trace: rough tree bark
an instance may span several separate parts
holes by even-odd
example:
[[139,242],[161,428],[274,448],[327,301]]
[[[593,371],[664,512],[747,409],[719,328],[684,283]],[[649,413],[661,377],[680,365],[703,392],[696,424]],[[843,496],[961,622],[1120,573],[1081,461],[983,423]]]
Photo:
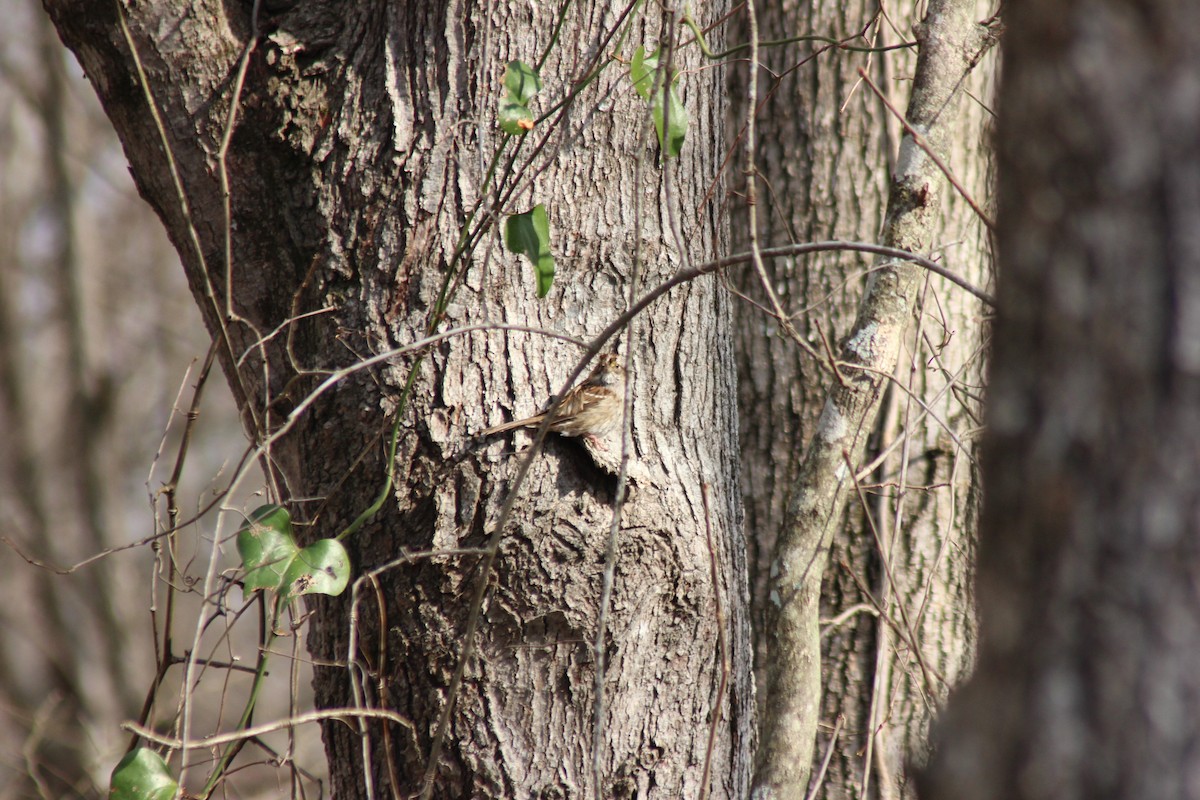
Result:
[[998,139],[999,302],[984,459],[984,503],[978,572],[981,641],[978,668],[939,726],[940,743],[921,792],[928,800],[1200,797],[1197,763],[1200,661],[1200,536],[1200,382],[1200,253],[1196,233],[1200,202],[1200,12],[1194,4],[1100,0],[1008,3]]
[[[228,340],[220,355],[253,437],[261,442],[329,371],[423,337],[451,271],[463,276],[437,330],[484,322],[532,326],[584,337],[597,333],[624,307],[638,262],[644,287],[726,249],[726,224],[716,215],[725,113],[720,69],[689,70],[681,88],[692,121],[683,155],[660,171],[653,142],[642,137],[646,110],[615,63],[587,85],[581,79],[618,44],[654,46],[663,35],[655,7],[633,21],[627,40],[614,38],[629,9],[618,3],[572,3],[560,22],[557,4],[486,3],[266,3],[256,29],[248,4],[163,2],[122,8],[174,161],[169,164],[113,4],[46,3],[63,39],[76,53],[121,136],[140,190],[159,213],[179,250],[210,331]],[[622,347],[633,368],[632,455],[636,464],[617,542],[616,578],[604,646],[608,664],[600,795],[607,797],[697,797],[712,724],[712,797],[746,796],[754,710],[738,488],[734,388],[726,297],[711,278],[690,283],[644,314]],[[535,411],[556,391],[579,354],[557,341],[525,332],[495,330],[443,340],[420,362],[411,356],[350,376],[301,415],[267,462],[277,492],[318,536],[334,535],[370,505],[384,481],[384,447],[412,367],[417,379],[402,411],[394,492],[380,513],[347,542],[358,571],[386,564],[400,553],[482,546],[493,530],[527,435],[472,444],[471,435],[486,425]],[[576,443],[552,438],[537,458],[504,538],[471,661],[452,711],[432,793],[438,797],[589,797],[594,670],[591,648],[616,481]],[[361,796],[368,775],[378,792],[419,791],[448,686],[461,656],[477,557],[416,558],[385,571],[358,611],[358,662],[370,704],[396,709],[414,726],[371,727],[366,749],[355,729],[336,722],[325,729],[335,797]],[[499,137],[494,121],[504,63],[517,57],[531,64],[547,49],[539,111],[580,92],[532,134],[510,171],[501,160],[496,183],[482,188]],[[488,232],[460,260],[455,255],[472,211],[474,224],[539,203],[547,205],[560,272],[548,301],[534,302],[530,269]],[[318,705],[352,705],[347,659],[348,597],[310,603]],[[723,626],[732,673],[723,697],[718,625]],[[226,260],[223,166],[228,171],[231,257]],[[231,102],[241,114],[221,160]],[[255,44],[242,85],[238,59],[249,42]],[[673,57],[683,70],[698,65],[692,48]],[[496,185],[520,188],[494,209]],[[720,17],[720,8],[700,8],[701,25]]]
[[[905,764],[924,759],[928,724],[936,704],[970,662],[974,638],[969,585],[975,505],[974,432],[977,428],[985,308],[975,297],[934,277],[923,275],[916,302],[919,325],[911,325],[895,378],[907,390],[891,389],[862,463],[890,448],[890,455],[865,482],[869,511],[882,536],[877,542],[856,497],[845,520],[835,527],[821,593],[822,677],[815,763],[833,751],[820,796],[836,798],[861,795],[865,779],[882,796],[912,796]],[[897,109],[906,105],[916,60],[913,50],[862,52],[815,41],[762,48],[757,165],[761,174],[759,236],[764,244],[835,239],[877,242],[901,130],[899,123],[856,74],[862,66]],[[804,450],[815,428],[833,379],[760,310],[771,306],[757,275],[746,270],[736,277],[738,288],[759,306],[737,305],[743,469],[756,619],[764,619],[770,563]],[[767,263],[772,286],[803,339],[821,354],[847,334],[858,310],[868,260],[843,252]],[[898,32],[908,40],[919,9],[888,7],[889,21],[880,20],[876,3],[764,4],[759,13],[760,39],[779,41],[802,33],[830,37],[854,48],[896,45]],[[989,263],[986,225],[961,197],[947,187],[926,243],[947,265],[980,287],[988,285]],[[975,101],[963,100],[953,110],[961,115],[944,132],[943,155],[959,181],[979,203],[988,195],[985,130],[991,113]],[[991,62],[988,58],[963,79],[962,89],[978,98],[990,98]],[[746,70],[733,71],[734,97],[745,96]],[[979,2],[967,12],[982,21],[995,9]],[[758,637],[760,669],[776,657]],[[737,250],[746,248],[745,225],[734,225]],[[760,707],[772,703],[759,680]],[[890,571],[882,568],[881,546],[887,548]],[[876,603],[888,609],[886,621],[877,616]]]

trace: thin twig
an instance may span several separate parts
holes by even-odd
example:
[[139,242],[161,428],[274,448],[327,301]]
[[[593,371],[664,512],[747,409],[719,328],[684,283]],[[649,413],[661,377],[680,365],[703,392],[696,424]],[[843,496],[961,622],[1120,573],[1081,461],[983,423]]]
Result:
[[163,736],[154,730],[129,722],[120,725],[121,729],[134,733],[150,742],[173,749],[190,748],[207,748],[262,736],[266,734],[307,724],[329,720],[343,720],[359,717],[379,719],[399,724],[415,732],[417,727],[407,718],[390,710],[378,709],[323,709],[231,732],[198,739],[185,740],[180,737]]
[[923,150],[943,173],[955,189],[990,231],[995,232],[995,224],[964,188],[946,164],[936,153],[923,137],[895,107],[869,77],[860,66],[858,73],[862,79],[885,106],[899,121],[912,138],[915,144]]
[[805,800],[815,800],[820,789],[829,764],[836,749],[836,744],[845,721],[845,714],[839,714],[836,719],[829,746]]
[[[216,292],[204,253],[204,249],[191,211],[191,207],[164,123],[126,19],[125,10],[122,0],[114,0],[116,6],[118,23],[135,68],[136,74],[162,147],[190,244],[204,280],[204,294],[212,308],[222,343],[231,362],[235,360],[231,339],[224,316],[218,305]],[[249,403],[249,394],[238,371],[233,371],[237,391],[243,400]],[[252,407],[250,413],[256,427],[260,424]]]
[[[912,650],[921,668],[927,689],[933,694],[936,685],[932,678],[933,673],[926,663],[903,602],[897,602],[897,606],[903,627],[898,629]],[[887,582],[892,585],[897,585],[887,554],[887,549],[880,535],[861,484],[856,478],[854,484],[864,516],[882,556],[881,560]],[[889,618],[884,609],[886,598],[880,598],[876,603],[882,618]],[[843,459],[850,474],[854,475],[854,469],[845,453]]]

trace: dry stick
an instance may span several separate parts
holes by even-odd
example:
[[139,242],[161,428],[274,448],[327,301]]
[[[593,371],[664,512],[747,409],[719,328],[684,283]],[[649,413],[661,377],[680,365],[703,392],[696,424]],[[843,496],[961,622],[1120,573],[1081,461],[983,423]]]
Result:
[[[749,27],[749,51],[748,109],[744,127],[746,160],[746,198],[747,220],[751,260],[777,321],[791,340],[816,360],[820,360],[819,355],[796,329],[785,312],[766,271],[758,238],[757,223],[757,187],[758,177],[755,160],[756,134],[755,118],[758,110],[758,30],[755,3],[749,2],[745,5]],[[830,367],[840,380],[836,365],[830,353]]]
[[[356,655],[358,651],[358,611],[359,589],[364,583],[368,583],[378,596],[379,586],[374,571],[359,577],[353,586],[349,616],[350,636],[347,661],[347,668],[351,686],[354,709],[368,709],[368,703],[364,689],[364,678],[370,674],[369,664],[365,669]],[[366,718],[355,719],[360,737],[360,754],[362,759],[364,788],[367,800],[374,799],[374,789],[371,766],[370,747],[371,737]]]
[[845,714],[838,714],[831,736],[830,743],[817,774],[814,778],[811,789],[806,796],[805,800],[815,800],[820,789],[829,764],[836,749],[836,744],[842,728],[845,722]]
[[[767,258],[798,255],[826,251],[853,251],[880,255],[919,266],[946,278],[990,305],[994,306],[995,302],[991,295],[975,287],[949,270],[922,256],[900,248],[864,243],[831,240],[819,242],[786,245],[762,250],[760,256]],[[599,349],[631,319],[671,290],[698,277],[720,271],[731,266],[750,262],[753,256],[748,253],[739,253],[680,271],[670,278],[652,289],[592,340],[591,347]],[[886,263],[876,268],[880,271],[895,270],[896,264]],[[840,363],[841,367],[853,364]]]
[[[213,307],[220,332],[220,338],[228,353],[231,363],[235,360],[231,341],[224,317],[217,305],[216,298],[198,234],[169,139],[126,20],[124,7],[121,0],[115,0],[119,26],[134,63],[139,83],[147,100],[147,104],[161,140],[184,220],[198,263],[204,275],[205,293]],[[193,685],[194,671],[190,661],[186,666],[183,696],[180,709],[185,742],[191,723],[191,704],[186,701],[189,687]],[[214,537],[209,564],[204,583],[204,598],[211,596],[216,574],[219,537]],[[251,411],[251,419],[259,431],[261,424],[251,406],[250,399],[239,373],[235,370],[239,392]],[[186,744],[181,755],[180,785],[184,783],[188,766]],[[191,652],[197,651],[202,627],[198,624]],[[259,0],[255,0],[256,11]]]
[[[159,526],[158,492],[151,488],[156,470],[165,449],[167,439],[181,405],[182,398],[195,363],[194,358],[186,369],[171,407],[168,419],[164,426],[144,484],[147,490],[147,496],[156,530]],[[155,663],[160,663],[162,657],[158,637],[158,581],[152,578],[150,586],[150,612],[153,644],[155,651]],[[156,541],[152,547],[154,566],[151,576],[156,576],[163,571],[161,546]],[[168,515],[172,504],[168,501]],[[215,341],[210,347],[215,346]]]
[[[385,723],[382,727],[382,736],[384,744],[384,758],[393,798],[400,800],[399,783],[391,738],[391,728]],[[377,671],[376,702],[386,707],[387,699],[387,637],[380,634],[377,658],[378,666]],[[379,632],[390,631],[387,618],[385,595],[376,575],[372,580],[379,612]],[[364,760],[364,766],[369,762]]]
[[822,627],[822,637],[853,617],[861,613],[867,613],[878,617],[879,615],[874,606],[868,603],[859,603],[844,610],[832,618],[819,620],[819,623]]
[[152,743],[173,749],[193,748],[202,747],[207,748],[258,737],[280,730],[286,730],[300,725],[329,720],[342,720],[360,717],[379,719],[399,724],[415,732],[417,727],[407,718],[392,711],[380,709],[324,709],[310,712],[286,719],[274,721],[223,734],[215,735],[201,739],[186,740],[180,737],[164,736],[151,729],[131,723],[121,724],[121,729],[131,732]]
[[[871,767],[874,762],[872,758],[879,758],[879,752],[875,747],[875,740],[882,730],[884,722],[878,719],[882,705],[881,696],[890,681],[892,644],[891,635],[891,627],[882,620],[886,619],[881,614],[881,620],[878,626],[876,653],[876,666],[867,718],[866,743],[863,753],[863,771],[859,789],[859,796],[867,798],[870,785]],[[888,774],[880,781],[880,797],[887,798],[891,787],[887,782]],[[888,604],[888,582],[885,577],[879,602],[883,607]],[[876,531],[876,540],[883,560],[887,559],[889,555]],[[885,571],[885,575],[890,574],[890,566]],[[859,487],[860,499],[865,502]],[[875,532],[873,521],[871,529]],[[880,767],[885,767],[881,760]]]
[[708,793],[712,758],[718,726],[722,718],[722,707],[731,669],[725,632],[725,620],[721,598],[720,572],[717,550],[713,542],[709,496],[709,486],[707,482],[701,482],[701,490],[705,516],[705,530],[710,559],[710,569],[713,591],[719,655],[721,664],[719,681],[711,717],[700,786],[700,800],[704,800]]
[[[923,595],[913,619],[918,623],[922,620],[933,591],[933,583],[942,562],[951,545],[952,537],[947,535],[942,537],[936,557],[930,569],[929,579],[923,588]],[[949,530],[956,530],[957,526],[954,523],[958,515],[958,509],[956,493],[951,491],[950,496],[951,507],[949,514],[950,523]],[[957,452],[948,482],[950,486],[955,486],[960,462]]]
[[[868,42],[870,49],[867,53],[866,64],[862,69],[870,69],[874,60],[876,43],[883,28],[881,20],[882,8],[880,8],[864,28],[860,36],[865,39],[867,30],[874,26],[875,30]],[[839,115],[845,113],[858,88],[859,82],[855,81],[838,111]],[[887,63],[882,58],[880,62]]]
[[[765,108],[768,100],[779,88],[780,82],[784,78],[831,50],[861,50],[865,48],[850,47],[847,43],[856,39],[864,38],[867,30],[874,24],[876,17],[866,23],[861,31],[840,40],[834,40],[827,37],[802,37],[826,42],[825,46],[818,48],[780,73],[772,73],[775,83],[754,112]],[[732,158],[744,132],[740,129],[718,168],[717,175],[710,184],[700,204],[702,206],[707,203],[716,189],[719,178]],[[911,47],[910,43],[882,48],[882,50],[888,50]],[[741,10],[743,3],[725,16],[729,17]],[[769,45],[773,42],[760,42],[759,45]],[[738,47],[745,50],[749,44]]]
[[[117,10],[118,23],[134,64],[136,74],[161,143],[189,240],[204,280],[204,294],[212,308],[219,330],[221,340],[231,361],[235,359],[232,343],[224,317],[218,305],[216,293],[204,254],[204,250],[191,212],[191,208],[163,120],[147,78],[137,49],[127,23],[122,0],[114,0]],[[233,371],[237,381],[236,391],[248,402],[249,396],[239,372]],[[259,422],[251,408],[252,418],[257,429]]]
[[[872,759],[876,734],[876,723],[881,703],[881,695],[890,676],[890,655],[892,651],[890,628],[881,616],[877,633],[875,668],[867,717],[866,743],[863,753],[863,771],[859,789],[859,797],[868,797]],[[874,535],[884,568],[878,600],[881,607],[886,609],[889,603],[891,567],[889,561],[890,554],[877,531],[860,484],[856,480],[855,484],[863,509],[863,513]]]
[[[951,536],[943,536],[939,548],[923,590],[923,596],[914,615],[914,621],[919,624],[924,615],[928,603],[932,597],[933,585],[938,570],[950,547],[952,540]],[[986,344],[981,343],[955,374],[951,375],[946,367],[941,362],[940,356],[935,355],[939,365],[948,383],[942,392],[960,384],[959,377],[984,351]],[[964,455],[973,463],[975,459],[969,450],[960,449],[955,451],[954,465],[949,481],[950,486],[955,485],[960,463],[960,456]],[[950,491],[950,530],[955,530],[954,521],[958,514],[957,494]],[[977,421],[970,408],[960,398],[959,402],[963,409],[972,419]],[[943,392],[939,393],[931,402],[937,402]]]
[[[233,274],[232,233],[233,227],[230,189],[227,164],[228,151],[234,131],[250,58],[256,48],[259,35],[258,22],[261,0],[254,0],[250,15],[250,29],[239,59],[229,103],[229,108],[216,159],[222,204],[223,224],[223,254],[225,270],[225,319],[231,322],[239,322],[248,328],[256,340],[262,342],[263,336],[254,323],[236,312],[233,305]],[[254,439],[259,440],[271,428],[270,363],[264,343],[259,345],[261,357],[264,419],[259,421],[248,396],[246,405],[255,424]],[[270,449],[266,448],[263,457],[263,472],[276,500],[283,498]],[[236,365],[233,371],[241,372]]]
[[[909,373],[906,388],[901,440],[899,476],[894,509],[891,515],[891,537],[880,536],[870,518],[865,496],[856,474],[855,485],[878,545],[880,559],[885,567],[880,580],[879,602],[885,607],[890,603],[890,595],[895,594],[897,604],[904,616],[904,601],[892,576],[893,545],[898,538],[903,512],[911,454],[912,406],[915,398],[914,383],[919,345],[924,339],[925,299],[928,295],[930,282],[927,274],[923,286],[922,296],[917,306],[917,330],[913,338],[916,345],[909,357]],[[889,800],[894,791],[891,781],[891,773],[882,748],[874,749],[875,736],[881,736],[886,721],[879,718],[881,708],[891,706],[880,695],[890,691],[892,644],[889,627],[882,620],[877,626],[876,664],[868,720],[867,743],[864,756],[860,796],[867,797],[870,783],[872,755],[878,760],[880,774],[879,791],[884,800]],[[915,628],[909,632],[914,643],[918,641]],[[893,410],[898,399],[894,394],[890,400]],[[880,505],[885,513],[888,505],[884,499]],[[921,403],[924,410],[929,407]]]
[[[176,662],[172,653],[172,633],[176,592],[173,586],[175,567],[172,538],[168,537],[166,560],[167,568],[166,583],[168,587],[164,616],[161,648],[158,641],[155,606],[151,610],[152,631],[158,663],[158,667],[138,717],[139,723],[144,724],[148,721],[158,691],[170,667]],[[176,494],[197,420],[204,389],[217,353],[218,341],[214,340],[210,345],[205,361],[198,375],[190,406],[186,413],[184,430],[180,440],[172,473],[166,485],[161,491],[167,499],[168,523],[173,527],[178,518],[179,511],[176,501]],[[129,753],[136,746],[137,738],[133,736],[127,749]],[[157,580],[152,579],[152,591],[157,591]]]
[[[922,412],[916,421],[920,421],[926,416],[932,418],[945,432],[961,451],[967,452],[966,445],[955,431],[933,410],[932,405],[948,391],[948,387],[943,387],[936,396],[927,403],[908,387],[898,381],[895,375],[884,370],[853,364],[840,364],[850,370],[878,376],[908,396],[922,407]],[[863,479],[877,468],[894,450],[904,440],[898,439],[887,446],[883,452],[867,465],[860,468],[856,474],[856,479]]]
[[[370,730],[367,718],[359,718],[357,722],[359,727],[364,784],[367,800],[372,800],[375,796],[371,756],[372,752]],[[386,604],[384,595],[376,573],[372,572],[367,578],[375,596],[378,619],[377,623],[379,632],[387,631],[386,618]],[[376,674],[377,680],[381,680],[384,661],[383,651],[387,640],[382,634],[379,638],[379,649],[373,671],[369,663],[364,671],[369,676],[372,671]],[[367,698],[362,686],[358,684],[355,688],[356,707],[366,708]],[[392,791],[394,795],[398,789],[392,774]],[[356,668],[360,665],[357,657],[353,663]],[[380,700],[377,685],[376,690],[376,700]],[[390,755],[385,749],[385,757]]]
[[294,294],[293,313],[273,330],[251,344],[244,350],[237,363],[238,367],[242,366],[252,353],[262,348],[286,329],[288,333],[286,348],[289,356],[289,363],[299,375],[309,375],[321,372],[319,370],[303,368],[294,357],[292,337],[296,329],[296,323],[302,320],[333,312],[337,309],[332,306],[327,306],[307,312],[297,312],[298,296]]
[[[907,647],[916,649],[907,634],[906,625],[885,610],[874,596],[871,587],[867,586],[862,580],[843,559],[839,564],[840,568],[850,576],[859,591],[872,607],[875,615],[888,622],[891,627],[900,637]],[[932,666],[925,665],[929,676],[936,678],[943,688],[949,688],[949,682],[944,675]]]
[[[778,656],[767,670],[769,700],[763,717],[761,742],[754,783],[755,791],[765,797],[799,796],[808,789],[820,692],[819,600],[829,541],[843,517],[853,472],[845,464],[860,459],[887,383],[879,377],[860,372],[845,387],[832,386],[822,416],[797,475],[787,520],[780,532],[771,584],[776,601],[768,634]],[[964,0],[931,0],[920,32],[920,49],[908,114],[913,125],[927,128],[929,139],[939,146],[946,139],[949,114],[943,113],[956,94],[975,43],[984,41]],[[874,272],[841,360],[885,371],[894,370],[903,329],[911,313],[918,274],[909,255],[907,262]],[[910,250],[924,249],[933,232],[929,228],[939,191],[940,174],[909,136],[901,144],[900,165],[893,176],[884,228],[885,240]]]
[[[295,729],[288,729],[286,733],[286,747],[282,754],[277,752],[260,739],[252,739],[251,743],[271,756],[271,760],[265,763],[273,764],[277,767],[287,766],[292,798],[303,797],[302,780],[307,773],[295,762],[296,744]],[[303,647],[303,626],[293,622],[292,628],[293,634],[291,638],[292,645],[291,662],[289,670],[289,680],[288,717],[295,717],[299,712],[300,661],[299,655]]]
[[[910,622],[905,605],[901,602],[896,604],[903,627],[896,627],[911,648],[921,668],[926,686],[932,691],[935,685],[932,672],[924,660],[916,635],[915,629]],[[887,549],[873,518],[861,483],[854,479],[853,485],[867,522],[877,546],[882,554],[887,555]],[[890,561],[886,557],[881,559],[887,584],[896,585],[895,578]],[[885,609],[886,597],[877,600],[881,613],[881,618],[890,619]],[[852,471],[848,454],[843,453],[845,466]]]
[[[967,369],[973,361],[983,353],[985,345],[980,345],[976,350],[958,369],[953,375],[946,375],[947,383],[928,403],[915,394],[910,395],[923,408],[922,413],[913,421],[914,425],[920,423],[926,416],[930,416],[951,438],[958,447],[958,452],[963,453],[973,464],[976,460],[959,436],[932,410],[932,406],[938,402],[957,383],[959,378]],[[870,462],[858,470],[857,478],[862,481],[879,466],[898,446],[894,441],[885,448]],[[893,385],[908,393],[907,387],[895,380],[895,376],[875,370],[863,369],[862,371],[877,373],[892,381]]]
[[758,87],[758,29],[755,2],[749,2],[745,5],[749,28],[749,51],[748,111],[745,126],[746,177],[746,203],[751,260],[766,295],[778,321],[793,340],[802,340],[784,311],[765,269],[758,238],[757,223],[757,174],[755,158],[756,134],[755,118],[757,109]]
[[[263,763],[281,766],[286,763],[291,771],[293,780],[293,787],[292,798],[304,798],[301,780],[306,780],[313,784],[320,784],[321,779],[303,768],[295,762],[292,749],[281,754],[260,738],[251,739],[251,744],[265,752],[270,757],[269,761]],[[234,770],[230,770],[229,775],[235,772],[245,767],[239,767]],[[288,733],[291,735],[294,729],[289,729]]]
[[922,136],[889,101],[861,67],[858,71],[862,79],[885,106],[898,120],[917,145],[924,151],[943,173],[950,183],[971,208],[990,231],[995,232],[995,224],[963,187],[949,168]]

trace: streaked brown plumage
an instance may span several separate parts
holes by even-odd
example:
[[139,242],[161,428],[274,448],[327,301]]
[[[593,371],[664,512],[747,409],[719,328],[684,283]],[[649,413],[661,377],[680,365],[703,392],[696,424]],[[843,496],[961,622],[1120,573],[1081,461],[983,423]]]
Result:
[[[569,390],[555,412],[555,417],[549,429],[568,436],[591,438],[596,443],[619,426],[624,399],[625,371],[616,354],[601,354],[596,366],[584,381]],[[527,418],[491,427],[482,431],[478,436],[489,436],[522,427],[536,426],[544,421],[549,410]]]

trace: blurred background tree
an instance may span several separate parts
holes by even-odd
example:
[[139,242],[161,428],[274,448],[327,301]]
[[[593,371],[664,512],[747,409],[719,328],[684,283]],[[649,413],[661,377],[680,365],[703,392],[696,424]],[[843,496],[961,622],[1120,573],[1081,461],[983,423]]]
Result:
[[[191,391],[209,343],[174,251],[158,219],[135,191],[120,144],[74,59],[61,45],[42,9],[30,3],[0,0],[5,25],[0,30],[0,442],[0,599],[0,797],[98,795],[107,790],[107,775],[127,743],[117,724],[137,715],[154,672],[149,610],[153,554],[149,548],[132,549],[66,575],[26,566],[23,556],[61,568],[152,534],[156,493],[170,474],[182,422]],[[219,377],[210,383],[178,499],[185,515],[213,497],[210,483],[245,442],[226,386]],[[171,422],[159,464],[151,463]]]

